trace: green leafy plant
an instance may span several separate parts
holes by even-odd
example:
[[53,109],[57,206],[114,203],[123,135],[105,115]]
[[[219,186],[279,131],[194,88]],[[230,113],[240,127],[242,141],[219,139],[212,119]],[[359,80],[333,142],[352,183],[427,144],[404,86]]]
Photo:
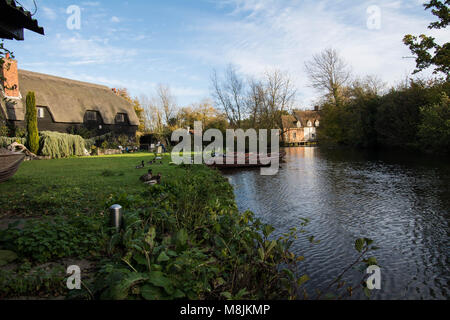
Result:
[[86,257],[96,253],[98,247],[104,238],[103,227],[103,220],[98,218],[80,217],[75,216],[73,217],[62,217],[46,218],[39,220],[29,220],[22,229],[12,226],[7,230],[0,233],[0,243],[13,243],[13,250],[21,257],[26,257],[36,262],[43,263],[62,258],[71,257]]

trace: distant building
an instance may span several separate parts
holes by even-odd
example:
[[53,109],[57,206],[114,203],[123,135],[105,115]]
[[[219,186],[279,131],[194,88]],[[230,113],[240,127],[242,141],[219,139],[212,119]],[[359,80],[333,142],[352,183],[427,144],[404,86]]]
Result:
[[282,139],[286,144],[293,145],[299,145],[317,141],[317,129],[320,125],[320,114],[317,107],[314,111],[294,111],[292,115],[282,116],[282,123],[283,127],[282,132]]
[[88,83],[22,70],[18,70],[17,61],[11,60],[8,55],[2,71],[5,81],[0,87],[0,111],[11,125],[15,127],[25,127],[26,98],[27,92],[35,91],[38,116],[38,130],[43,131],[54,131],[67,133],[74,129],[86,128],[100,135],[111,132],[135,136],[139,124],[139,120],[132,105],[119,95],[118,91],[104,86]]

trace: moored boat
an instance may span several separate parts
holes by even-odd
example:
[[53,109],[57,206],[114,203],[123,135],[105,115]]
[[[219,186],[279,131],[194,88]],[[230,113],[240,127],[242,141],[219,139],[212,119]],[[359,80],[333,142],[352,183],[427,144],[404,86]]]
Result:
[[250,153],[242,154],[235,153],[226,155],[217,155],[204,163],[208,166],[219,168],[249,168],[266,167],[271,166],[272,163],[277,160],[281,163],[286,155],[286,152],[279,152],[281,153],[259,154],[255,155]]
[[21,153],[12,152],[8,150],[4,149],[0,149],[0,183],[6,181],[12,177],[17,171],[20,165],[25,158],[25,154]]

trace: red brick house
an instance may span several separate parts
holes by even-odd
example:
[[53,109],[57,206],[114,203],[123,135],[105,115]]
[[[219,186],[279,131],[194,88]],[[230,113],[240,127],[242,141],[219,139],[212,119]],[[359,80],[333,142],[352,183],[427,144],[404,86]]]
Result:
[[281,137],[284,143],[288,145],[300,145],[318,141],[317,140],[317,129],[320,125],[320,113],[317,108],[313,111],[301,111],[297,110],[291,115],[282,116],[282,125],[283,123],[282,135]]

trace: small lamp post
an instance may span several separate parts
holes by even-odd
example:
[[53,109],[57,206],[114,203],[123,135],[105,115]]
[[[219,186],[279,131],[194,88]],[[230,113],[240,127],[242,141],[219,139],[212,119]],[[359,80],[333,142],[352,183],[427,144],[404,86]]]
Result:
[[111,206],[109,210],[110,210],[111,226],[114,227],[117,233],[120,232],[123,222],[123,213],[122,208],[120,205],[116,204],[112,206]]

